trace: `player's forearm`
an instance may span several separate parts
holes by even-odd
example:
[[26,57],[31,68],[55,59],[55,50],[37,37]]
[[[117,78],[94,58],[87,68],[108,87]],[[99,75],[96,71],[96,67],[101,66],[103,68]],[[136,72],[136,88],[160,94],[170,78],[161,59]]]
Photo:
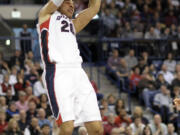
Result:
[[61,3],[62,4],[64,0],[49,0],[49,2],[41,9],[40,14],[41,15],[51,14],[57,10],[60,5],[61,7]]
[[97,12],[95,13],[99,12],[100,7],[101,3],[101,0],[89,0],[89,2],[88,7],[92,8]]

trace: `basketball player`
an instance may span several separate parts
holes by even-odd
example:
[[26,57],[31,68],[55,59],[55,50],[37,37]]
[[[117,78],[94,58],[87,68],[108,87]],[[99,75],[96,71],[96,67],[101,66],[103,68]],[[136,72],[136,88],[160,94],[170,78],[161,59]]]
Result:
[[89,135],[102,135],[103,131],[100,114],[95,93],[91,85],[87,76],[81,67],[82,59],[80,56],[76,39],[76,34],[82,30],[98,12],[100,7],[101,0],[89,0],[89,7],[83,11],[74,19],[72,18],[74,11],[74,6],[72,0],[50,0],[40,11],[39,15],[38,34],[39,32],[41,50],[41,54],[44,66],[43,80],[45,85],[47,89],[48,96],[51,106],[52,111],[55,118],[61,123],[60,130],[60,135],[72,135],[73,130],[75,126],[81,123],[84,123]]

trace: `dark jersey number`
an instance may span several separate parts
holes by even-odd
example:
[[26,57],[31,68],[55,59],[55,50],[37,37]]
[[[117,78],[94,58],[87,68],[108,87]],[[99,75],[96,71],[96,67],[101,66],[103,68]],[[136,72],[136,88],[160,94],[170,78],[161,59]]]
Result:
[[[71,31],[74,34],[74,29],[73,29],[73,26],[72,23],[68,23],[67,21],[63,20],[61,23],[63,26],[61,27],[61,32],[70,32]],[[69,28],[70,27],[70,28]],[[70,30],[69,30],[70,29]]]
[[64,20],[61,22],[63,25],[61,28],[61,31],[64,32],[69,32],[68,27],[68,22]]

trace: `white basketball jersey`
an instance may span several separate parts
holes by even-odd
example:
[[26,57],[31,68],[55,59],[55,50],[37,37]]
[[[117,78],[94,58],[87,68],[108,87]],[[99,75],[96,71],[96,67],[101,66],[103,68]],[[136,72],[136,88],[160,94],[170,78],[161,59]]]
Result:
[[58,12],[54,12],[48,20],[39,26],[40,27],[39,30],[41,49],[41,53],[43,58],[46,64],[46,61],[50,63],[65,64],[80,64],[82,63],[82,59],[79,51],[75,33],[75,29],[72,20]]

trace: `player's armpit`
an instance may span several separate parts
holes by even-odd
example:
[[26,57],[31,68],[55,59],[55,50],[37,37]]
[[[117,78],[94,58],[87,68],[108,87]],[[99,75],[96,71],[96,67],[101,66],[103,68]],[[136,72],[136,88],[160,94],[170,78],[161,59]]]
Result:
[[39,24],[41,24],[47,20],[48,20],[48,19],[52,13],[54,13],[57,9],[58,8],[51,0],[40,10],[39,15]]
[[101,0],[89,0],[89,7],[81,12],[79,14],[73,21],[73,23],[75,27],[76,33],[80,32],[91,20],[99,11],[101,2]]

